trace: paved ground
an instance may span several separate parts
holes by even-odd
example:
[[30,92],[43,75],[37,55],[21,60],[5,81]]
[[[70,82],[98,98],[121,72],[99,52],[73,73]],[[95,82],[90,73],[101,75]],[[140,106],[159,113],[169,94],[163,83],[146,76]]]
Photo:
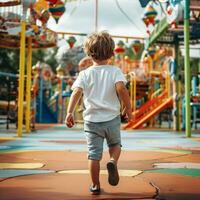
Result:
[[85,141],[84,134],[79,126],[73,129],[68,129],[61,125],[55,126],[40,126],[38,131],[30,134],[24,134],[22,138],[17,138],[13,131],[7,131],[1,128],[0,131],[0,199],[5,200],[22,200],[49,199],[47,200],[84,199],[143,199],[148,200],[152,199],[181,200],[200,200],[200,133],[194,133],[191,139],[185,138],[184,133],[177,133],[165,131],[122,131],[123,151],[119,162],[120,182],[118,186],[114,187],[110,186],[107,182],[107,178],[106,163],[109,158],[105,144],[105,153],[101,163],[101,180],[102,194],[99,196],[91,196],[88,191],[90,183],[87,167],[87,147]]

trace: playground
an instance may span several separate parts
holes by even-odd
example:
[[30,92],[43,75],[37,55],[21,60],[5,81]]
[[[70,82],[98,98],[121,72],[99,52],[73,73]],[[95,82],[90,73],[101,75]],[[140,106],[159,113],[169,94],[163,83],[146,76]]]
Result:
[[[106,164],[109,158],[108,150],[105,144],[100,176],[102,191],[100,195],[91,195],[88,190],[90,183],[89,173],[87,163],[87,145],[83,129],[83,116],[84,106],[81,99],[77,105],[74,116],[76,124],[73,128],[67,128],[64,122],[70,97],[72,93],[71,87],[76,79],[80,71],[85,69],[91,65],[91,60],[85,54],[82,48],[83,42],[88,33],[84,33],[80,28],[78,32],[71,32],[66,29],[60,30],[52,27],[61,27],[66,16],[73,18],[75,12],[78,12],[77,5],[90,5],[90,0],[81,1],[55,0],[2,0],[0,6],[0,110],[0,198],[5,200],[26,199],[129,199],[196,200],[200,199],[200,4],[198,0],[139,0],[133,4],[142,11],[142,16],[135,22],[120,6],[124,2],[116,0],[116,6],[128,21],[143,27],[143,34],[111,34],[115,42],[114,56],[109,60],[109,64],[114,65],[120,68],[127,80],[126,87],[129,93],[133,118],[129,122],[121,115],[122,152],[118,166],[120,178],[119,184],[115,187],[109,185],[107,175]],[[95,31],[100,31],[101,13],[102,0],[95,0],[93,6],[95,11],[94,26]],[[18,66],[11,66],[7,62],[20,64]]]

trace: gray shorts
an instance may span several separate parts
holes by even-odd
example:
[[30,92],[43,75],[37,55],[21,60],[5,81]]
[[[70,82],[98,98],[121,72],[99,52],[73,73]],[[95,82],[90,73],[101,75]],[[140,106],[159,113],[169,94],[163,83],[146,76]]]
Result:
[[84,124],[84,129],[87,141],[88,149],[88,159],[93,160],[101,160],[103,151],[103,146],[104,138],[106,139],[108,147],[113,147],[111,146],[120,145],[121,147],[121,140],[120,129],[121,121],[120,116],[118,116],[112,120],[105,122],[95,122],[97,123],[85,121]]

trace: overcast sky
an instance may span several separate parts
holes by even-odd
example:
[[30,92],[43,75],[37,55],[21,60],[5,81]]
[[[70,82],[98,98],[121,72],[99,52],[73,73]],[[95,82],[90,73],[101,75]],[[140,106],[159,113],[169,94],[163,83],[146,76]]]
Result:
[[[110,34],[115,35],[132,36],[143,37],[147,37],[145,24],[143,23],[142,18],[145,9],[140,6],[139,0],[98,0],[98,29],[99,31],[103,30],[107,30]],[[96,0],[79,0],[66,3],[66,10],[57,25],[53,18],[50,19],[48,23],[48,27],[53,30],[61,32],[66,32],[89,33],[95,31],[95,4]],[[191,55],[194,55],[196,57],[200,57],[200,49],[192,50],[191,51]],[[78,43],[82,43],[84,39],[83,37],[77,37]],[[159,7],[156,7],[157,12]],[[200,45],[198,45],[198,47],[200,48]]]
[[[144,24],[141,19],[143,13],[143,9],[142,9],[138,0],[98,0],[99,9],[98,16],[98,30],[107,30],[110,34],[115,35],[122,35],[133,36],[146,37],[146,29]],[[66,11],[60,19],[57,25],[53,19],[49,19],[48,27],[52,29],[57,31],[72,32],[89,33],[95,31],[95,0],[77,0],[79,1],[74,1],[66,4]],[[122,11],[118,8],[118,4],[122,10]],[[125,12],[125,14],[122,13]]]

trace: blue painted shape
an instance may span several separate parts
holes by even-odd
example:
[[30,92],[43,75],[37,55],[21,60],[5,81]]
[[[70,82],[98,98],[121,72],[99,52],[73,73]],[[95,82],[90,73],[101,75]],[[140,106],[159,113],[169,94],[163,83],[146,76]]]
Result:
[[0,178],[8,178],[27,175],[41,174],[54,173],[54,171],[52,170],[6,170],[2,169],[4,170],[0,170]]
[[[41,101],[38,97],[37,99],[37,111],[38,111],[36,115],[36,122],[41,123],[57,123],[57,110],[58,110],[56,107],[56,112],[52,112],[54,111],[52,109],[48,107],[47,103],[45,101],[41,102]],[[58,101],[56,98],[56,102]]]

